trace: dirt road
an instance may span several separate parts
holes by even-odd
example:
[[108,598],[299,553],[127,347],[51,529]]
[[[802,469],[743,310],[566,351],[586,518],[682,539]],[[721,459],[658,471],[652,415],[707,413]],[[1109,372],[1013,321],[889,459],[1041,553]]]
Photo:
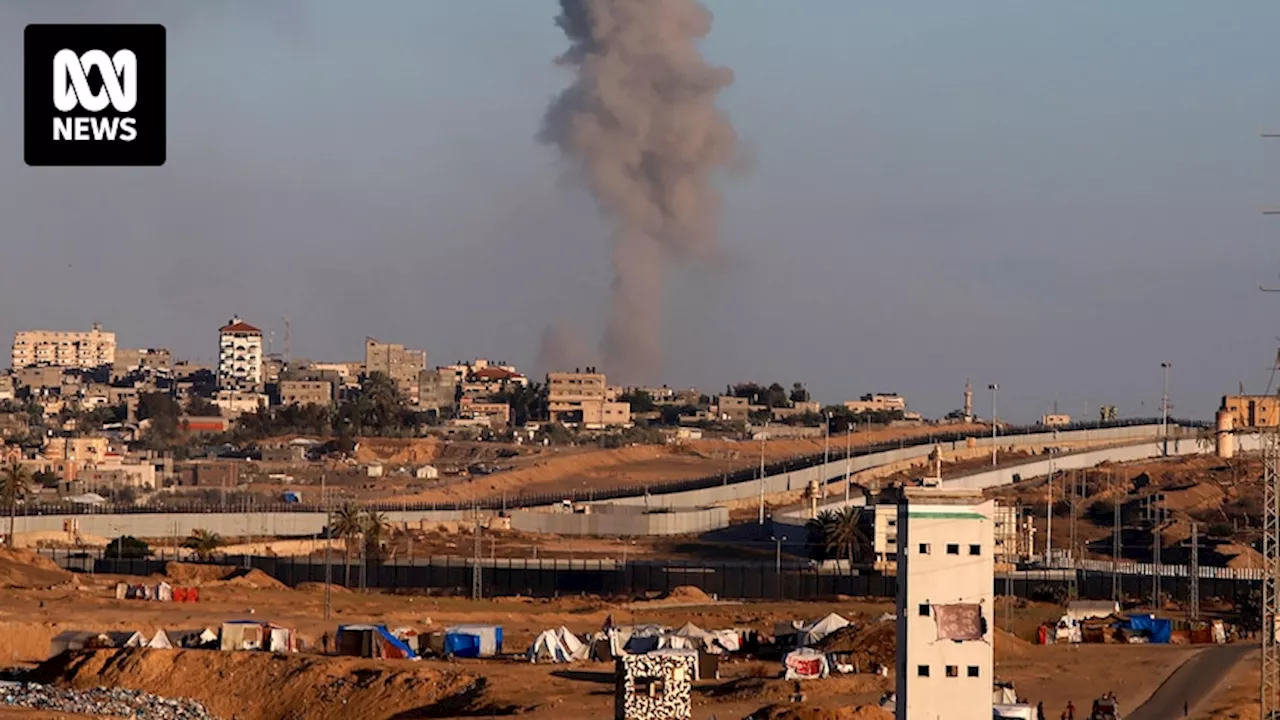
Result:
[[1208,698],[1242,658],[1256,647],[1251,643],[1237,643],[1208,649],[1195,655],[1182,664],[1157,690],[1146,702],[1131,713],[1125,715],[1126,720],[1168,720],[1175,718],[1187,717],[1184,708],[1194,711],[1198,705]]

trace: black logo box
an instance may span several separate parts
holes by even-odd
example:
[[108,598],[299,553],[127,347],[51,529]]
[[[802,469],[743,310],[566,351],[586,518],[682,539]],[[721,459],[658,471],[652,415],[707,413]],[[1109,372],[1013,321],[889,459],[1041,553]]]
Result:
[[[26,164],[30,166],[162,166],[166,159],[166,82],[166,30],[160,24],[57,25],[32,24],[26,26],[24,37],[24,151]],[[109,56],[122,49],[132,50],[137,60],[137,104],[130,113],[118,113],[110,106],[97,113],[90,113],[79,107],[68,113],[59,112],[53,102],[53,58],[62,49],[70,49],[79,55],[91,50],[101,50]],[[61,117],[134,117],[137,136],[132,141],[114,140],[53,140],[54,119]]]

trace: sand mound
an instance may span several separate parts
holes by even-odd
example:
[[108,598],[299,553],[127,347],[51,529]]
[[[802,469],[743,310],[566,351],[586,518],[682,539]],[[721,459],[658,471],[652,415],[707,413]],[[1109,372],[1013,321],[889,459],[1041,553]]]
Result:
[[257,569],[245,569],[232,566],[191,564],[171,562],[165,565],[165,575],[174,584],[212,587],[223,586],[242,587],[256,589],[288,589],[286,585]]
[[998,659],[1003,659],[1023,657],[1034,648],[1034,644],[1002,629],[994,628],[994,651]]
[[[295,589],[302,592],[322,594],[325,590],[325,584],[318,582],[304,582],[298,584]],[[330,584],[331,594],[351,593],[351,590],[339,584]]]
[[21,588],[44,588],[76,582],[75,576],[70,572],[62,569],[49,559],[27,550],[0,550],[0,588],[16,589]]
[[826,653],[838,653],[847,657],[843,662],[854,665],[865,672],[870,670],[873,664],[889,667],[894,666],[896,655],[896,622],[877,622],[866,624],[846,626],[822,639],[816,647]]
[[194,564],[170,562],[165,565],[165,576],[172,582],[185,585],[197,585],[208,582],[213,582],[222,580],[237,570],[235,566]]
[[712,603],[717,601],[698,587],[691,586],[679,586],[666,593],[660,600],[661,602],[678,603]]
[[433,668],[415,664],[344,658],[243,652],[108,650],[58,656],[36,670],[38,680],[81,688],[126,686],[168,697],[184,697],[200,701],[217,717],[245,720],[275,720],[282,718],[332,719],[410,717],[451,717],[465,711],[483,688],[481,679],[459,670]]

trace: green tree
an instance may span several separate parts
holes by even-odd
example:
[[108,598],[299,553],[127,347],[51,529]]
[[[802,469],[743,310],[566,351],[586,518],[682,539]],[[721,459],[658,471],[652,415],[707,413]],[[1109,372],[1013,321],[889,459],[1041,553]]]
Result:
[[331,533],[344,541],[344,585],[350,587],[350,563],[353,546],[357,538],[365,531],[365,520],[363,510],[359,504],[352,502],[346,502],[333,513]]
[[364,513],[362,527],[364,551],[366,558],[381,559],[383,555],[383,546],[390,532],[391,527],[385,514],[370,510]]
[[0,475],[0,502],[3,502],[8,512],[8,532],[6,538],[6,544],[11,550],[14,546],[14,536],[17,506],[31,491],[32,478],[29,470],[18,462],[14,461],[5,466]]
[[796,382],[798,383],[794,383],[789,397],[792,403],[804,403],[810,401],[810,393],[802,383]]
[[629,403],[633,412],[638,413],[652,412],[657,407],[649,393],[643,390],[636,389],[626,393],[622,394],[618,400]]
[[193,550],[199,559],[205,560],[224,544],[224,540],[218,533],[203,529],[195,529],[183,543],[183,547]]
[[863,525],[862,507],[844,507],[834,512],[834,522],[827,527],[826,544],[828,551],[833,553],[837,559],[843,557],[848,559],[851,565],[856,562],[861,562],[866,552],[872,543]]
[[489,399],[494,402],[502,402],[508,404],[511,412],[512,426],[521,427],[529,422],[542,420],[547,417],[548,407],[548,390],[544,384],[534,382],[526,386],[513,385],[507,390],[494,395]]
[[104,558],[141,559],[151,555],[151,550],[145,542],[135,537],[126,535],[115,538],[104,548]]

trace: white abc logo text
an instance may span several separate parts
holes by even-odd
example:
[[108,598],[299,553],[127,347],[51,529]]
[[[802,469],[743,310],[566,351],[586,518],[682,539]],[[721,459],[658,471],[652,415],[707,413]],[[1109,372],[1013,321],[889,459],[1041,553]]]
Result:
[[[80,55],[69,49],[64,49],[55,54],[53,62],[53,98],[55,107],[61,112],[68,113],[79,107],[86,111],[95,113],[105,110],[109,104],[116,113],[129,113],[135,108],[138,99],[136,55],[130,50],[120,50],[111,56],[100,50],[91,50]],[[133,118],[74,117],[54,119],[54,140],[116,140],[131,141],[137,137]],[[92,93],[87,75],[91,68],[97,68],[103,80],[102,89],[97,93]]]

